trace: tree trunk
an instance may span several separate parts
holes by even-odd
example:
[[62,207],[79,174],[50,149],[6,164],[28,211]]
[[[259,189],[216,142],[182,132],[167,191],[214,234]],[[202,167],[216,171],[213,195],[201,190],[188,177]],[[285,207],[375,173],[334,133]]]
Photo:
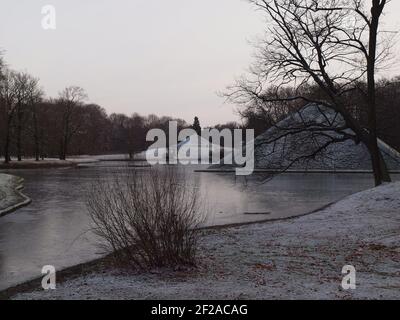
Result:
[[6,124],[6,136],[5,140],[4,155],[4,163],[8,164],[11,160],[9,152],[10,140],[10,120],[9,118]]
[[60,149],[59,156],[59,160],[65,160],[64,144],[64,142],[63,137],[60,142]]
[[17,158],[19,162],[22,161],[22,127],[23,123],[24,111],[23,106],[21,102],[19,102],[17,106],[17,115],[16,113],[17,119],[17,140],[16,144],[17,148]]
[[388,168],[384,159],[383,156],[382,152],[379,149],[379,153],[381,164],[382,174],[384,183],[385,182],[392,182],[389,172]]
[[35,161],[39,161],[40,159],[40,145],[38,127],[37,120],[36,109],[34,109],[33,116],[34,135],[35,151],[34,150],[35,156]]
[[40,161],[40,151],[39,142],[35,137],[35,161]]
[[68,141],[67,137],[65,137],[64,144],[63,155],[63,159],[61,160],[66,160],[68,147]]
[[10,138],[9,133],[7,128],[6,140],[5,140],[4,157],[5,161],[3,161],[7,164],[9,163],[11,159],[10,160],[9,149],[9,142]]
[[60,160],[66,160],[68,144],[68,139],[67,137],[63,137],[61,144],[60,156]]
[[376,114],[376,85],[375,81],[376,59],[377,43],[379,23],[380,17],[384,8],[385,2],[381,3],[377,0],[372,0],[373,3],[371,11],[371,16],[369,40],[369,53],[367,63],[367,80],[368,90],[367,94],[368,114],[368,126],[370,139],[369,146],[369,150],[371,154],[372,165],[374,173],[375,183],[377,187],[384,182],[390,182],[391,180],[385,162],[378,145],[377,123]]
[[66,160],[67,148],[68,141],[69,127],[68,119],[64,119],[63,135],[61,139],[60,148],[60,160]]
[[17,121],[19,122],[17,128],[17,155],[18,161],[22,161],[22,151],[21,138],[21,134],[22,128],[20,123],[20,119]]
[[374,177],[376,187],[380,185],[384,182],[390,182],[390,178],[385,162],[377,144],[377,140],[372,138],[371,141],[369,148],[368,147],[371,157],[372,166]]
[[66,155],[63,147],[62,146],[60,153],[59,159],[62,160],[66,160]]

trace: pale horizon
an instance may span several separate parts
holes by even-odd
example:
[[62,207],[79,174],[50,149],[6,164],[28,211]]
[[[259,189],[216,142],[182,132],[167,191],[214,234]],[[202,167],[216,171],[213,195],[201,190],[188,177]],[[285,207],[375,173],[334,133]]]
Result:
[[[83,87],[89,96],[88,102],[100,104],[109,113],[124,113],[128,115],[136,112],[142,115],[154,114],[182,118],[190,124],[197,115],[203,127],[238,120],[234,105],[225,103],[224,98],[216,95],[247,70],[252,61],[253,47],[249,42],[262,35],[266,27],[262,16],[246,0],[208,0],[199,2],[192,0],[155,1],[135,0],[100,1],[88,0],[19,1],[3,0],[3,9],[0,14],[0,47],[3,51],[6,62],[11,68],[21,71],[26,71],[38,78],[48,97],[55,97],[65,86],[76,85]],[[41,26],[42,15],[41,10],[44,5],[54,5],[57,15],[57,30],[44,30]],[[384,19],[387,30],[398,30],[400,2],[393,2],[388,5]],[[384,72],[388,76],[398,75],[398,64]]]

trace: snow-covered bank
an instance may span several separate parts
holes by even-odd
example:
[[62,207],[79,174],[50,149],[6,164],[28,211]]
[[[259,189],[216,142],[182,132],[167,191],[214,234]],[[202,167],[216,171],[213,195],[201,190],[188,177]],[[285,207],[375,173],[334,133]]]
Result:
[[93,163],[100,161],[98,159],[88,156],[84,157],[73,157],[66,160],[62,160],[50,158],[47,158],[44,160],[37,161],[33,159],[23,159],[22,161],[18,161],[14,160],[7,164],[1,163],[0,165],[0,169],[33,169],[56,168],[60,168],[73,167],[80,164]]
[[[57,290],[48,292],[40,291],[16,295],[16,299],[384,299],[400,299],[400,183],[394,183],[353,195],[317,213],[289,220],[231,228],[205,231],[201,241],[200,264],[198,270],[180,270],[131,275],[105,270],[78,277],[59,284]],[[341,272],[344,265],[353,265],[357,271],[357,289],[352,291],[344,291],[341,287],[342,276]]]
[[[0,163],[0,169],[33,169],[56,168],[62,168],[73,167],[77,166],[91,163],[95,163],[103,161],[132,161],[129,157],[129,155],[119,154],[112,154],[110,155],[89,155],[71,156],[66,159],[68,160],[60,160],[56,158],[46,158],[43,160],[37,161],[32,158],[25,158],[21,161],[17,161],[17,158],[12,158],[10,163],[6,164],[4,163]],[[136,156],[134,160],[138,161]]]
[[66,160],[43,160],[39,161],[31,160],[24,160],[19,162],[17,161],[13,161],[7,164],[2,163],[1,165],[0,163],[0,169],[36,169],[53,168],[57,168],[72,167],[76,165],[76,163],[72,161]]
[[30,203],[32,199],[30,199],[19,191],[22,187],[23,179],[10,175],[0,173],[0,217],[17,209]]

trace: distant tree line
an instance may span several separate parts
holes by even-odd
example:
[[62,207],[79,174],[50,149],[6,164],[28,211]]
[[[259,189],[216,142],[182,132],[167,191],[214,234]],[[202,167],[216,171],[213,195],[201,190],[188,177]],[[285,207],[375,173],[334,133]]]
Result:
[[147,145],[146,138],[147,131],[154,128],[168,129],[169,120],[177,120],[179,128],[190,127],[184,120],[164,116],[160,117],[155,115],[143,116],[136,113],[129,116],[122,114],[115,114],[107,115],[106,111],[98,105],[86,103],[87,95],[82,88],[74,86],[68,87],[61,91],[57,98],[46,98],[38,79],[25,72],[16,72],[5,67],[3,61],[0,56],[0,155],[7,164],[13,157],[20,161],[24,158],[34,158],[38,160],[47,157],[54,157],[64,160],[68,155],[101,154],[122,153],[131,155],[146,149]]
[[[154,115],[142,116],[136,113],[129,115],[115,113],[108,115],[104,108],[96,104],[87,103],[88,96],[82,88],[75,86],[71,86],[62,90],[56,98],[48,98],[40,87],[39,80],[26,72],[18,72],[5,67],[2,59],[0,56],[0,157],[7,163],[14,159],[21,161],[25,158],[33,158],[38,161],[45,158],[57,158],[63,160],[72,155],[126,154],[132,157],[137,153],[146,150],[151,143],[146,141],[147,132],[154,128],[162,129],[168,134],[169,122],[173,120],[178,121],[178,129],[191,128],[201,135],[200,119],[196,116],[191,126],[184,120],[171,117]],[[223,125],[216,125],[217,129],[229,128],[233,129],[242,127],[234,121]]]
[[[158,128],[168,131],[169,121],[176,120],[180,129],[191,127],[199,133],[201,129],[199,120],[196,116],[192,127],[183,120],[165,116],[160,117],[156,115],[142,116],[136,113],[129,116],[115,113],[108,115],[105,109],[96,104],[86,103],[87,95],[82,88],[74,86],[63,89],[56,98],[46,98],[37,78],[25,72],[17,72],[4,67],[3,59],[0,59],[0,155],[7,163],[13,156],[18,160],[25,158],[34,158],[38,160],[49,157],[63,159],[70,155],[88,155],[121,153],[131,156],[146,149],[150,143],[146,142],[146,135],[149,129]],[[378,137],[400,151],[400,131],[398,127],[400,123],[400,77],[377,81],[377,118]],[[229,122],[213,126],[218,130],[229,129],[254,129],[256,136],[269,129],[290,113],[304,106],[305,101],[280,101],[250,104],[239,111],[243,123]],[[358,107],[362,98],[354,91],[347,95],[352,115],[366,125],[368,119],[365,109]],[[306,90],[308,95],[317,98],[322,95],[318,86],[310,86],[301,90]],[[288,98],[299,88],[285,88]],[[366,83],[359,83],[361,87]]]

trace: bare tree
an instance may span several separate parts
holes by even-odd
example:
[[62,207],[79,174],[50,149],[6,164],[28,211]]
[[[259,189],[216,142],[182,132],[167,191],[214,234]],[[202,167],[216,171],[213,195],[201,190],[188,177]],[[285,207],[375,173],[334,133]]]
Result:
[[[28,118],[29,113],[34,110],[34,105],[38,103],[41,99],[42,93],[38,86],[38,80],[27,73],[23,72],[18,72],[14,74],[14,78],[15,76],[14,87],[16,102],[16,137],[17,157],[18,161],[22,161],[22,134],[25,129]],[[34,132],[35,135],[38,132]]]
[[22,131],[25,119],[26,111],[27,107],[26,105],[27,83],[28,75],[23,73],[16,73],[15,76],[15,88],[14,88],[16,96],[16,135],[17,157],[18,161],[22,161]]
[[131,155],[130,141],[131,143],[130,132],[130,128],[131,122],[128,116],[124,114],[117,114],[113,113],[115,114],[111,114],[109,118],[111,123],[113,145],[116,147],[117,152],[125,153],[129,153],[130,157],[134,155]]
[[[5,119],[5,111],[4,102],[2,97],[0,94],[0,147],[0,157],[2,157],[3,151],[3,146],[4,142],[3,141],[5,134],[4,135]],[[0,51],[0,84],[4,79],[4,74],[3,76],[4,68],[4,61]]]
[[111,131],[111,124],[105,110],[97,104],[88,104],[82,109],[79,119],[83,124],[71,143],[72,151],[76,154],[94,154],[99,153],[103,154],[110,151]]
[[83,105],[83,101],[87,99],[87,96],[85,92],[82,88],[76,86],[68,87],[61,92],[57,103],[61,108],[61,131],[62,129],[60,140],[60,152],[59,156],[60,160],[65,160],[68,152],[68,148],[72,138],[80,130],[82,123],[78,120],[79,114],[79,110]]
[[[357,144],[362,142],[368,148],[371,157],[376,186],[391,179],[379,148],[376,126],[376,93],[375,74],[377,69],[388,57],[390,41],[380,41],[379,25],[383,11],[388,1],[384,0],[370,0],[371,6],[369,13],[365,6],[363,0],[248,0],[266,15],[269,21],[268,33],[265,39],[259,43],[259,49],[256,63],[250,71],[254,77],[239,80],[236,85],[229,88],[228,98],[240,103],[256,105],[271,114],[277,103],[289,104],[294,102],[313,103],[326,107],[318,109],[323,113],[329,110],[341,116],[343,122],[327,121],[322,124],[312,121],[305,122],[293,129],[311,132],[311,136],[323,134],[326,138],[323,145],[318,145],[310,156],[314,157],[332,144],[351,139]],[[345,97],[352,92],[361,92],[363,98],[361,108],[367,110],[369,120],[367,126],[363,126],[352,112],[353,107]],[[322,92],[318,97],[309,93],[309,87],[316,84]],[[362,81],[367,81],[367,90],[358,84]],[[296,90],[290,93],[286,88],[294,85]],[[329,131],[336,134],[328,136]]]
[[138,114],[134,113],[130,118],[128,128],[129,133],[128,142],[129,155],[130,159],[133,159],[134,155],[139,152],[145,150],[146,136],[145,119]]
[[11,128],[16,112],[17,108],[17,96],[15,88],[16,88],[16,73],[10,70],[6,70],[3,74],[0,84],[0,95],[1,99],[4,109],[4,130],[5,134],[4,143],[4,159],[5,163],[9,163],[11,161],[10,152]]
[[87,196],[87,205],[95,227],[93,231],[103,239],[106,252],[113,252],[117,260],[121,264],[143,269],[157,267],[195,264],[198,233],[197,228],[204,218],[200,209],[197,186],[189,183],[185,176],[183,171],[178,172],[175,168],[153,168],[146,171],[124,171],[110,180],[98,180],[90,186]]
[[38,114],[38,108],[40,104],[43,100],[44,92],[40,89],[38,79],[29,76],[27,85],[26,102],[29,109],[31,113],[32,118],[32,131],[34,143],[34,152],[35,160],[39,162],[41,151],[40,144],[41,137],[39,125]]
[[2,56],[2,52],[0,50],[0,80],[3,79],[3,74],[5,66],[4,64],[4,60]]

